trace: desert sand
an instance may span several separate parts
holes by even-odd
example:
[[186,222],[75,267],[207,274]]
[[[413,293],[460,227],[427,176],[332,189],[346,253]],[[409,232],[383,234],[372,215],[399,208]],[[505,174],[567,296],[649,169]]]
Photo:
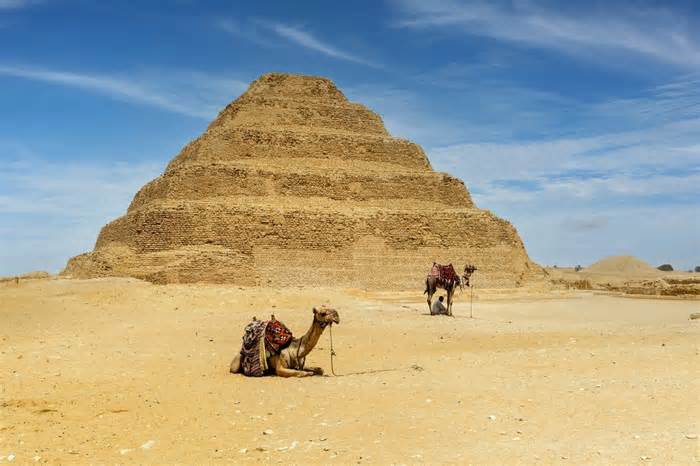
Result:
[[[134,279],[105,278],[87,280],[39,279],[0,283],[0,410],[0,463],[79,463],[434,463],[689,464],[698,461],[700,366],[698,362],[700,322],[687,319],[698,307],[697,300],[640,299],[576,290],[543,292],[476,289],[473,320],[469,318],[469,294],[458,295],[454,317],[429,317],[420,291],[382,293],[348,289],[239,287],[227,285],[155,285]],[[311,323],[311,306],[328,302],[340,311],[341,324],[333,327],[336,377],[331,376],[327,333],[306,363],[325,367],[327,376],[300,379],[252,378],[227,373],[230,360],[239,348],[243,327],[253,315],[264,318],[272,311],[298,335]]]

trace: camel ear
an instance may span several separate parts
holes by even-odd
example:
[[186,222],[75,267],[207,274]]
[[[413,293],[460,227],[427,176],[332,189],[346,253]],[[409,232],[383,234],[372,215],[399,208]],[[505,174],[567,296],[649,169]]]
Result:
[[316,307],[313,307],[313,313],[316,314],[318,313],[318,311]]

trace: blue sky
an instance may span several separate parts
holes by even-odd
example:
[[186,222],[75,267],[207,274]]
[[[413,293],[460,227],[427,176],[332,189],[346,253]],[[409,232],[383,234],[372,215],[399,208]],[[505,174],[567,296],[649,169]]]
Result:
[[588,264],[608,254],[633,254],[655,265],[666,262],[683,269],[700,264],[700,1],[427,1],[280,2],[185,1],[0,0],[0,276],[39,269],[59,271],[70,256],[92,249],[101,225],[123,213],[138,188],[159,174],[185,143],[198,136],[214,116],[262,72],[281,71],[320,75],[333,79],[349,97],[379,112],[392,134],[421,143],[435,168],[463,178],[478,205],[510,220],[521,234],[532,258],[544,265]]

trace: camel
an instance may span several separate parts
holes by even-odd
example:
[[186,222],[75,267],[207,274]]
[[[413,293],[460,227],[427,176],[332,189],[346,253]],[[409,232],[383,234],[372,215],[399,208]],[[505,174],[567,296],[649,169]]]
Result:
[[426,278],[426,289],[424,292],[427,296],[428,309],[430,313],[432,298],[437,289],[441,288],[445,290],[447,294],[447,307],[448,315],[452,317],[452,312],[453,296],[458,286],[463,289],[463,285],[470,286],[470,276],[477,270],[475,266],[466,263],[462,276],[457,276],[454,281],[445,283],[439,276],[428,275]]
[[[340,320],[337,310],[322,306],[318,308],[313,307],[313,321],[308,331],[301,338],[293,338],[290,344],[277,354],[270,354],[267,358],[267,365],[274,374],[283,377],[304,377],[316,375],[323,375],[323,369],[319,367],[304,367],[305,357],[313,350],[326,327],[334,323],[339,324]],[[238,373],[242,372],[241,368],[240,353],[233,358],[230,367],[230,373]]]

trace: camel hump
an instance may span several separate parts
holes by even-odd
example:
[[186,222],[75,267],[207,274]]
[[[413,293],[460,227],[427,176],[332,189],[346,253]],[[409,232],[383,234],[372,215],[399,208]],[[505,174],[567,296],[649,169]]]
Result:
[[439,279],[443,281],[455,281],[458,277],[458,276],[451,262],[447,265],[443,265],[436,263],[434,263],[431,269],[429,276],[437,277]]
[[267,349],[271,352],[278,353],[291,343],[293,336],[292,332],[280,321],[276,320],[273,318],[267,325],[265,329],[265,341]]

